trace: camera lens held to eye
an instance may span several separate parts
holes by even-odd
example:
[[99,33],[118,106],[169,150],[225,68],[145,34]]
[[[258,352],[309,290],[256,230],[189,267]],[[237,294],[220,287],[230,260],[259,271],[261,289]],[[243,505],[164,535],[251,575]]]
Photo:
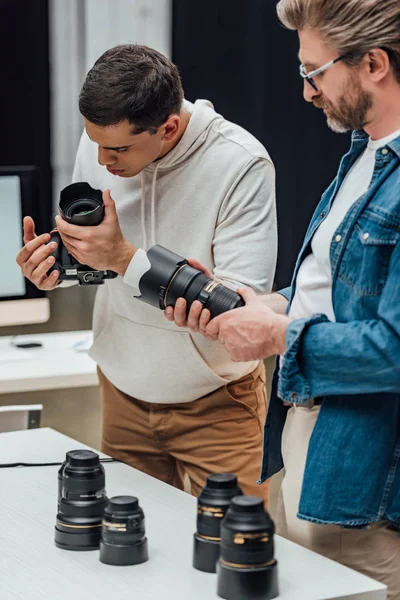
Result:
[[[97,226],[102,222],[105,212],[101,189],[93,189],[87,182],[76,182],[63,189],[60,194],[59,211],[63,219],[72,224],[82,226]],[[117,277],[117,273],[109,270],[101,270],[93,269],[87,265],[83,265],[68,252],[57,229],[51,231],[51,241],[56,242],[58,247],[51,253],[55,260],[53,266],[48,270],[47,276],[57,269],[59,276],[59,280],[78,281],[79,285],[98,285],[103,284],[105,279],[112,279]]]
[[146,303],[164,310],[168,306],[174,306],[178,297],[186,298],[188,312],[192,303],[196,300],[200,301],[204,308],[210,309],[212,319],[226,311],[246,305],[243,299],[236,291],[228,288],[219,282],[208,277],[200,271],[190,266],[185,258],[159,245],[155,245],[148,250],[147,255],[152,267],[140,278],[139,285],[141,296],[137,298]]
[[107,500],[105,488],[105,472],[98,455],[94,452],[87,450],[74,450],[67,452],[65,460],[58,473],[58,510],[55,531],[55,542],[57,547],[70,550],[90,550],[99,548],[103,513]]
[[118,496],[111,498],[105,509],[102,526],[102,532],[100,544],[100,561],[106,564],[123,566],[139,564],[148,561],[148,544],[145,535],[145,520],[143,511],[136,497],[128,496]]
[[238,496],[233,499],[221,525],[221,542],[220,557],[217,568],[218,575],[217,594],[226,600],[269,600],[278,596],[278,586],[277,563],[274,557],[274,524],[264,507],[262,499],[254,496]]
[[197,530],[194,536],[193,563],[193,567],[198,570],[205,572],[212,573],[216,573],[216,564],[220,555],[221,523],[233,497],[237,496],[243,493],[238,483],[236,476],[231,474],[214,474],[207,477],[206,484],[203,488],[198,498],[197,523]]

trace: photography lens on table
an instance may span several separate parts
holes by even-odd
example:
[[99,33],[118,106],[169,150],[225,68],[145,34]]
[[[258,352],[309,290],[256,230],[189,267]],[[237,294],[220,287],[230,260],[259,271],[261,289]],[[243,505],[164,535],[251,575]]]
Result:
[[231,474],[215,474],[207,476],[206,485],[202,490],[198,498],[197,525],[197,530],[194,536],[193,567],[198,570],[210,573],[216,573],[216,565],[220,553],[221,523],[233,497],[240,495],[242,491],[238,484],[237,477]]
[[262,499],[254,496],[239,496],[232,499],[230,506],[221,525],[221,536],[220,557],[217,568],[218,575],[217,584],[217,594],[226,600],[269,600],[278,596],[278,586],[277,563],[274,557],[274,544],[273,537],[275,526],[264,506]]
[[102,530],[100,545],[100,561],[106,564],[119,566],[139,564],[148,561],[148,544],[145,535],[145,519],[143,511],[136,497],[128,496],[117,496],[110,499],[104,511]]
[[89,450],[75,450],[67,452],[65,460],[58,473],[58,510],[55,529],[55,542],[57,547],[69,550],[90,550],[99,548],[103,513],[107,500],[105,488],[105,472],[97,453]]

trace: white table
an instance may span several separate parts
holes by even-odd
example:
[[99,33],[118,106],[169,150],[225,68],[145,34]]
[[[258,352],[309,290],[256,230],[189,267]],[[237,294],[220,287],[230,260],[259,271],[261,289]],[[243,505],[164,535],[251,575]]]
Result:
[[74,348],[75,344],[83,343],[92,336],[90,331],[70,331],[53,333],[17,336],[15,342],[41,342],[43,347],[27,349],[16,348],[10,344],[12,337],[6,336],[0,336],[0,394],[55,389],[94,386],[98,385],[95,362],[89,357],[85,351],[79,351]]
[[[196,517],[196,499],[189,495],[120,463],[105,464],[107,492],[109,496],[121,494],[137,495],[145,513],[150,559],[147,563],[130,567],[115,567],[99,563],[98,551],[72,552],[56,548],[53,542],[57,500],[57,467],[0,469],[0,599],[5,600],[104,600],[217,600],[215,575],[198,572],[192,568],[192,543]],[[276,556],[279,562],[280,600],[382,600],[386,598],[385,586],[290,542],[276,536]],[[85,446],[50,429],[38,429],[21,432],[0,434],[0,462],[29,461],[63,461],[66,451]]]

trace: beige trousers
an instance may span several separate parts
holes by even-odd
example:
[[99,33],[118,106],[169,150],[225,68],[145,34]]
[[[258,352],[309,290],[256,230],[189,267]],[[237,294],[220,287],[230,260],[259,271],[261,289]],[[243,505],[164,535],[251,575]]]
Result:
[[276,520],[277,533],[286,538],[349,567],[387,585],[389,600],[400,600],[400,532],[389,527],[387,523],[382,522],[372,525],[366,530],[341,528],[340,526],[315,524],[298,518],[297,515],[308,448],[310,438],[321,407],[316,406],[312,408],[294,407],[289,409],[282,439],[282,451],[285,468],[285,472],[278,501]]
[[244,494],[261,496],[267,504],[269,481],[257,486],[261,464],[263,429],[266,412],[265,368],[262,362],[253,372],[195,401],[175,404],[152,404],[135,399],[120,391],[99,371],[99,376],[102,404],[102,451],[154,477],[184,490],[184,477],[188,476],[192,495],[198,496],[209,474],[222,473],[236,474]]

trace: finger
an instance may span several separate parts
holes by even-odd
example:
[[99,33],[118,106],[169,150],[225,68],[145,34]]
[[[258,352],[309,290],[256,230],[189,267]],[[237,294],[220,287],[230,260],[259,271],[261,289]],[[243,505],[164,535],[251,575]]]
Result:
[[23,220],[23,224],[24,236],[23,240],[24,244],[26,244],[31,241],[35,239],[37,237],[35,233],[35,225],[33,220],[31,216],[26,216]]
[[39,236],[30,241],[22,248],[18,254],[16,260],[20,267],[30,258],[34,251],[41,247],[43,245],[47,243],[50,239],[50,234],[45,233]]
[[245,288],[239,288],[237,291],[242,297],[245,301],[246,304],[258,297],[257,296],[255,292],[252,288],[248,287],[243,287]]
[[50,243],[42,246],[34,252],[32,254],[26,262],[22,266],[22,271],[25,277],[31,278],[35,269],[44,261],[49,257],[52,252],[57,248],[57,244],[54,242]]
[[37,286],[41,285],[48,276],[47,275],[48,271],[55,262],[55,259],[52,255],[44,260],[32,271],[31,280]]
[[211,271],[196,259],[190,258],[189,260],[188,258],[188,263],[194,268],[203,272],[206,276],[210,278],[214,278],[214,277]]
[[75,225],[67,222],[61,217],[58,214],[55,218],[56,225],[59,231],[63,238],[67,236],[76,240],[82,240],[85,234],[87,227],[83,226]]
[[174,321],[174,311],[173,307],[169,306],[164,310],[164,314],[166,318],[170,321]]
[[55,288],[58,284],[59,272],[55,270],[47,277],[43,279],[42,283],[40,285],[40,289],[42,290],[49,291]]
[[219,335],[221,320],[222,315],[216,317],[210,321],[206,328],[206,332],[208,335],[218,337]]
[[199,321],[203,306],[201,302],[196,300],[192,304],[189,313],[187,321],[187,326],[192,330],[196,332],[199,331]]
[[199,329],[202,333],[206,333],[206,328],[211,318],[211,314],[209,310],[207,309],[203,309],[200,316],[199,323]]
[[115,203],[111,196],[110,190],[106,189],[103,193],[103,201],[105,209],[105,217],[114,216],[116,216],[116,208]]
[[175,323],[179,326],[182,327],[186,327],[187,325],[187,316],[186,312],[187,306],[186,300],[183,298],[178,298],[178,299],[175,305],[174,314]]

